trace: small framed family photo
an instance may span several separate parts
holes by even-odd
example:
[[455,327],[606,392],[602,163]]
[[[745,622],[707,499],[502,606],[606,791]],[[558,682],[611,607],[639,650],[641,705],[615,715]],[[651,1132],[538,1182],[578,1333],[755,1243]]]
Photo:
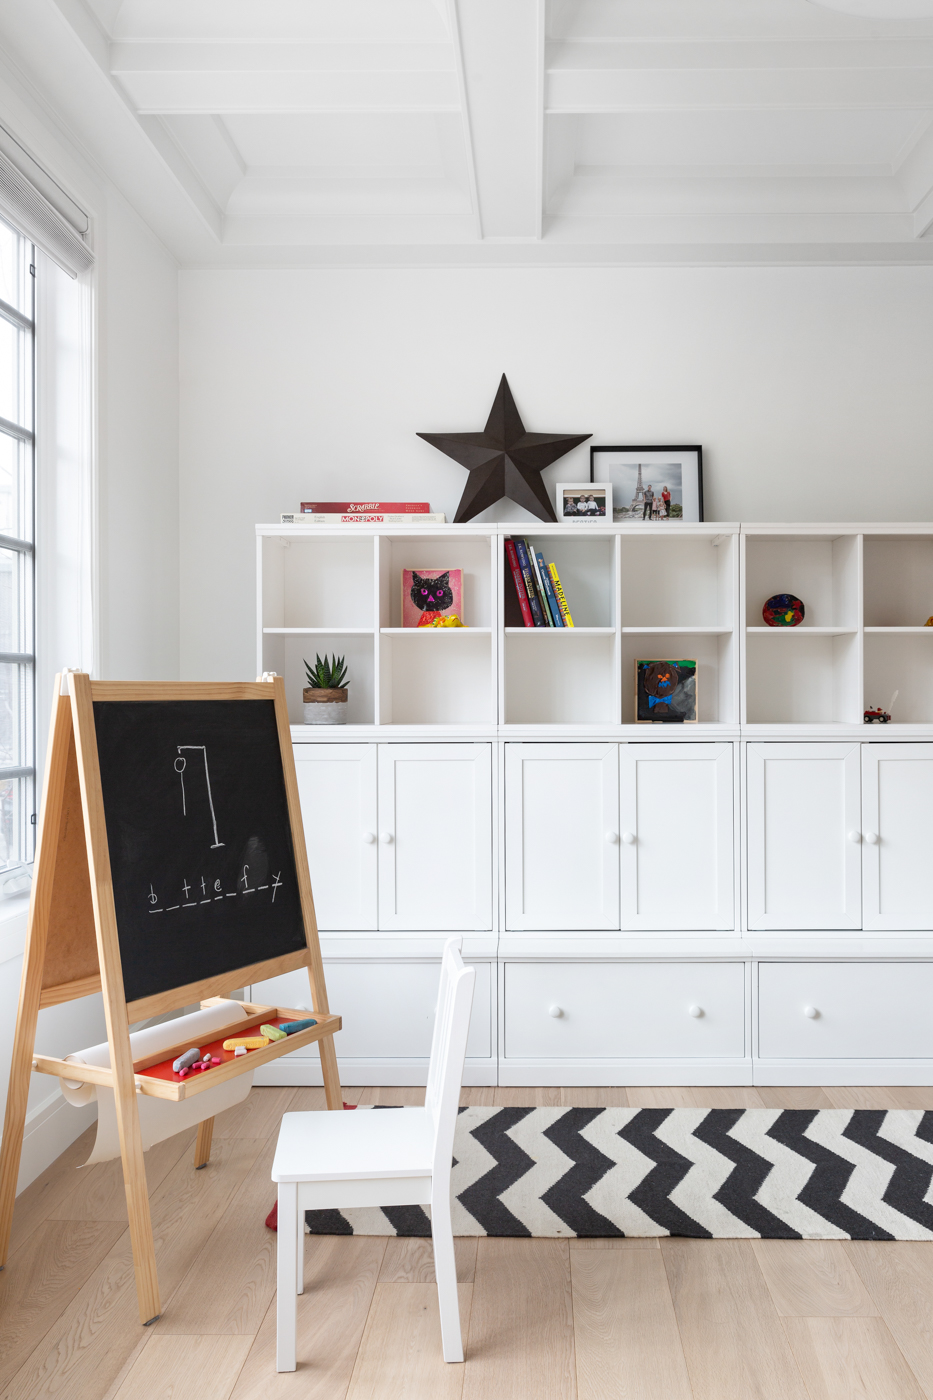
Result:
[[597,520],[605,523],[613,520],[612,487],[609,483],[592,481],[588,485],[584,483],[556,484],[558,521]]
[[661,447],[611,447],[595,446],[590,449],[591,481],[609,482],[612,489],[612,519],[615,523],[659,521],[703,522],[702,450],[701,446]]

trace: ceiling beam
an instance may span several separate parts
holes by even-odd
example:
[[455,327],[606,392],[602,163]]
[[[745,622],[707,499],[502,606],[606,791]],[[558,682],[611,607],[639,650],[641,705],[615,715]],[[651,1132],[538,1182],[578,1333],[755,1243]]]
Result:
[[166,114],[355,111],[457,111],[459,100],[453,52],[450,43],[359,44],[275,43],[120,43],[111,46],[110,71],[138,112]]
[[456,0],[463,61],[464,82],[476,176],[477,193],[483,238],[487,241],[533,241],[540,237],[543,110],[542,71],[545,0]]
[[887,41],[803,44],[784,42],[683,43],[625,42],[592,43],[574,42],[552,46],[547,57],[546,108],[549,113],[649,111],[653,110],[804,109],[933,109],[933,41],[925,38],[911,42]]

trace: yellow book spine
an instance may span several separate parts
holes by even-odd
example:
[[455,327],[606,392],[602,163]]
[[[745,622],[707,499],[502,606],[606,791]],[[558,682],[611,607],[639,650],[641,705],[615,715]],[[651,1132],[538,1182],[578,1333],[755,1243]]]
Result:
[[573,627],[574,623],[567,603],[556,566],[552,563],[547,566],[551,577],[554,591],[565,627]]

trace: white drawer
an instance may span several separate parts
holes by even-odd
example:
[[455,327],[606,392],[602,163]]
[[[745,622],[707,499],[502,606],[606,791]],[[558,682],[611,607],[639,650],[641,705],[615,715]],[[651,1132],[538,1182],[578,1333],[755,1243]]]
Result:
[[[576,1058],[742,1057],[744,1053],[745,1000],[743,963],[578,964],[507,964],[504,970],[505,994],[505,1057]],[[690,1015],[691,1008],[700,1008],[700,1015]],[[560,1015],[551,1014],[552,1008],[560,1008]]]
[[[869,1058],[874,1059],[933,1058],[933,963],[836,963],[817,962],[811,963],[762,963],[759,968],[759,1054],[761,1058]],[[806,1009],[817,1012],[808,1017]]]
[[[342,1017],[343,1029],[334,1037],[338,1060],[359,1059],[429,1058],[430,1053],[441,962],[360,962],[324,960],[329,1006]],[[477,963],[473,1008],[466,1057],[489,1058],[492,1052],[490,981],[493,971],[489,963]],[[293,1005],[311,1004],[307,975],[303,970],[283,975],[252,987],[251,994],[255,1001]],[[303,1056],[317,1058],[317,1047],[310,1047]]]

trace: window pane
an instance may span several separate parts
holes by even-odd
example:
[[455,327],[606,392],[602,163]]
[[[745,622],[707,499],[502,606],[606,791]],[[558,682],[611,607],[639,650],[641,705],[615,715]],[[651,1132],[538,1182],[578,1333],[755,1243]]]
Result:
[[26,508],[31,490],[31,445],[0,433],[0,532],[20,538],[31,539],[31,523],[28,518]]
[[29,815],[32,809],[31,793],[32,778],[0,779],[0,871],[31,858],[24,849],[27,838]]
[[24,595],[24,570],[30,565],[28,557],[16,551],[0,548],[0,652],[20,652],[30,650],[28,643],[29,634]]
[[30,350],[31,333],[0,317],[0,416],[31,430],[32,424],[31,357]]
[[32,319],[32,280],[28,272],[30,247],[23,238],[6,224],[0,221],[0,298]]
[[27,766],[29,759],[26,753],[27,727],[27,668],[9,663],[0,664],[0,768]]

